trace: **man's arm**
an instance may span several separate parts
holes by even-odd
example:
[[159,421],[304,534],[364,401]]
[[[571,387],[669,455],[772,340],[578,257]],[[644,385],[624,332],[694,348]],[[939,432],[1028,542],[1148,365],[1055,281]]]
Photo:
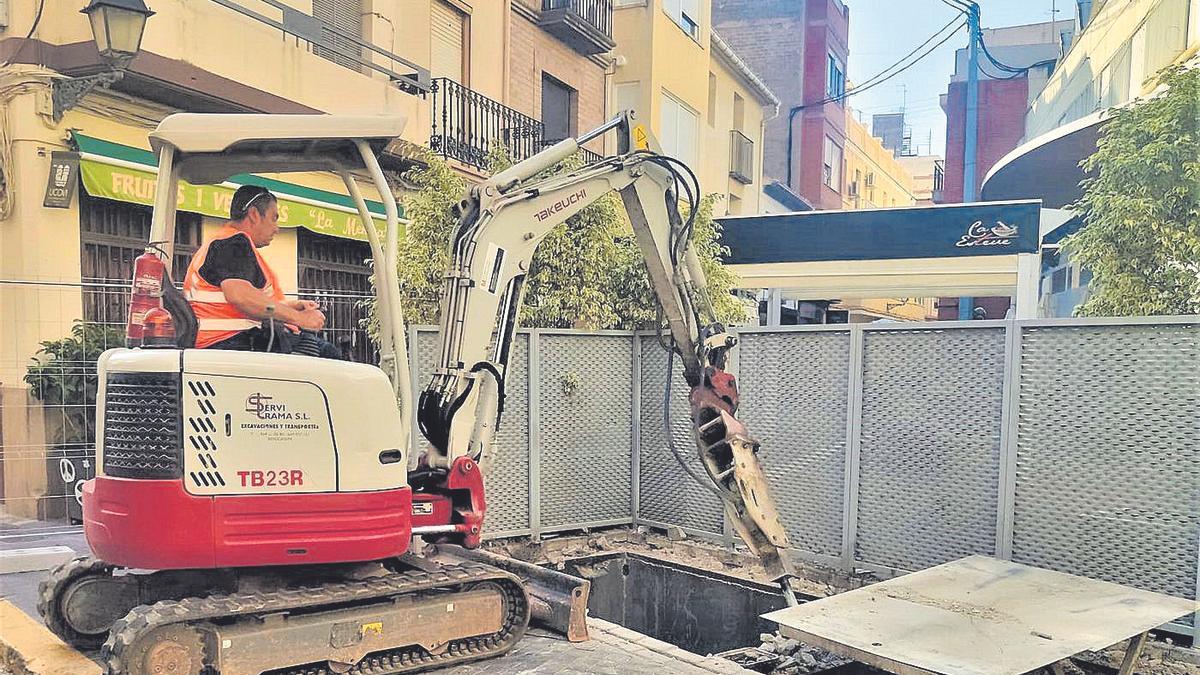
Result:
[[[271,318],[309,330],[319,330],[325,326],[325,315],[314,307],[303,309],[298,307],[303,301],[276,301],[260,289],[254,287],[250,282],[243,279],[230,278],[221,282],[220,287],[228,302],[244,314],[258,320],[267,320]],[[273,315],[266,310],[271,305],[275,306]]]

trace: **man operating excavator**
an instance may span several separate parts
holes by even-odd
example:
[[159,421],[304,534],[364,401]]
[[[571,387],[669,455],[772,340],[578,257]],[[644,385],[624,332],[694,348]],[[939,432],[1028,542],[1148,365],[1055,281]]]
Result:
[[[202,245],[191,260],[184,282],[184,294],[197,318],[196,347],[253,351],[291,352],[300,330],[317,331],[324,327],[325,317],[315,302],[304,300],[287,300],[277,277],[259,250],[269,245],[278,231],[279,212],[276,198],[266,187],[243,185],[237,189],[230,203],[230,221]],[[313,335],[306,335],[305,340],[314,341],[319,355],[326,358],[342,358],[340,351],[332,344]]]

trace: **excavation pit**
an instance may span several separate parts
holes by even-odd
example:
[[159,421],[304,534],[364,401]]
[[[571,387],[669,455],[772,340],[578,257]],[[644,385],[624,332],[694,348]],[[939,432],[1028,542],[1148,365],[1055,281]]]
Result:
[[696,654],[705,655],[758,644],[760,634],[774,632],[776,625],[759,617],[763,614],[784,607],[785,603],[777,587],[682,564],[627,552],[613,552],[565,560],[565,571],[590,580],[592,585],[588,607],[591,615],[674,645]]

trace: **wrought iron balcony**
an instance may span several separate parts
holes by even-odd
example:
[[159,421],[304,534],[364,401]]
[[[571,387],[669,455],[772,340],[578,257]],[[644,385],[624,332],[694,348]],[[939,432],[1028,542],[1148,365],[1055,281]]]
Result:
[[514,162],[526,159],[541,150],[544,133],[543,123],[502,104],[449,78],[434,78],[432,82],[432,130],[430,142],[431,149],[442,157],[455,160],[482,170],[487,168],[488,154],[499,145],[505,147]]
[[539,19],[539,24],[542,28],[584,55],[593,55],[607,52],[615,47],[615,42],[612,38],[613,14],[613,0],[542,0],[542,9]]

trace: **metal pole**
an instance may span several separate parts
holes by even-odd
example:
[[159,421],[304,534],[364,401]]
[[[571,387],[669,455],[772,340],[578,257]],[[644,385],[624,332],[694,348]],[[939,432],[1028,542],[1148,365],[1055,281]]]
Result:
[[[978,79],[979,67],[978,62],[980,22],[979,7],[975,2],[969,2],[969,7],[966,13],[969,36],[969,60],[967,82],[964,145],[963,186],[963,203],[976,201],[976,176],[978,121]],[[972,296],[962,296],[959,300],[959,320],[972,320],[974,304]]]
[[965,139],[963,180],[964,202],[971,202],[976,200],[976,175],[978,119],[978,80],[979,68],[978,61],[980,25],[979,5],[971,1],[967,15],[969,38],[969,59],[966,100]]

